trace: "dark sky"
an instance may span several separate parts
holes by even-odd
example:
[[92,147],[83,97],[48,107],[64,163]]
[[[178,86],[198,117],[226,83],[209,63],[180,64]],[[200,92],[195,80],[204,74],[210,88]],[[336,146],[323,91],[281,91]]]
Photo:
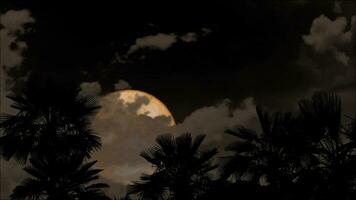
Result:
[[[134,180],[147,168],[146,163],[137,155],[145,148],[151,146],[155,137],[165,131],[175,133],[190,132],[207,134],[207,143],[222,147],[227,140],[222,135],[225,129],[241,124],[256,127],[255,105],[262,104],[273,110],[295,110],[298,100],[310,97],[313,92],[322,90],[333,91],[342,97],[344,115],[355,116],[356,11],[356,2],[352,0],[268,0],[210,1],[114,1],[78,1],[0,0],[3,60],[8,76],[8,92],[18,92],[28,85],[44,85],[49,80],[63,87],[81,86],[86,94],[98,95],[105,112],[116,110],[109,119],[94,119],[92,123],[103,139],[103,148],[95,157],[104,169],[103,178],[108,179],[115,192],[129,182]],[[167,127],[165,117],[153,118],[137,114],[137,106],[130,110],[111,96],[113,91],[130,87],[150,93],[165,103],[178,123],[175,127]],[[6,194],[24,177],[16,163],[2,163],[8,172],[3,179]]]
[[[346,16],[349,23],[352,15],[356,13],[356,5],[351,1],[339,2],[342,12],[335,12],[335,2],[322,0],[317,1],[299,0],[288,1],[276,0],[250,1],[252,0],[213,2],[170,1],[165,3],[129,1],[112,3],[100,1],[73,2],[61,1],[16,1],[9,2],[9,8],[29,9],[36,22],[25,37],[28,47],[22,70],[37,72],[47,77],[52,76],[57,80],[75,81],[78,85],[82,82],[99,81],[104,93],[112,91],[115,83],[120,79],[127,81],[133,88],[149,92],[164,101],[175,115],[178,121],[183,119],[192,111],[205,105],[213,104],[225,98],[229,98],[238,104],[246,97],[253,96],[258,104],[283,108],[304,95],[311,88],[324,89],[329,90],[331,86],[327,85],[313,71],[312,67],[318,68],[320,58],[311,66],[299,61],[306,57],[311,57],[312,49],[305,47],[302,36],[309,34],[312,22],[322,14],[333,20],[340,16]],[[150,48],[143,48],[131,54],[122,62],[115,62],[115,55],[124,55],[135,43],[135,39],[159,33],[182,36],[189,32],[199,34],[199,38],[193,42],[177,41],[167,49],[163,50]],[[337,74],[343,74],[342,70],[337,70]]]

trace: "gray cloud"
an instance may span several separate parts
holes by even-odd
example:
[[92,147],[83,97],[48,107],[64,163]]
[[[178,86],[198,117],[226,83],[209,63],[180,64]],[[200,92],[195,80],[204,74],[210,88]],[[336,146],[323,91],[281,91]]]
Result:
[[[30,23],[35,23],[34,19],[31,17],[31,13],[27,10],[8,10],[5,14],[1,15],[1,23],[4,28],[0,32],[2,40],[3,60],[2,59],[3,64],[7,67],[13,67],[17,66],[22,63],[22,59],[21,53],[26,47],[26,43],[17,40],[18,34],[24,34],[24,30],[23,25]],[[17,48],[10,48],[15,46]]]
[[190,32],[186,34],[179,37],[181,40],[187,43],[193,42],[197,41],[199,36],[197,35],[199,34],[192,32]]
[[132,89],[131,88],[131,87],[129,83],[127,81],[123,80],[118,80],[118,82],[114,84],[115,91],[116,90]]
[[142,158],[139,155],[141,151],[153,146],[155,138],[160,134],[169,133],[176,135],[187,132],[194,134],[207,134],[206,144],[217,145],[223,146],[226,142],[223,132],[227,128],[231,128],[239,124],[254,126],[256,121],[255,110],[255,105],[252,98],[247,98],[238,108],[232,108],[230,100],[225,100],[216,105],[203,107],[193,112],[181,123],[174,126],[170,126],[171,119],[165,116],[159,116],[154,118],[144,115],[138,115],[137,112],[140,107],[149,103],[149,99],[145,97],[137,97],[135,101],[130,103],[124,102],[120,98],[120,93],[112,93],[105,96],[100,99],[100,104],[102,108],[93,121],[93,128],[99,133],[102,138],[103,144],[101,151],[96,153],[94,157],[99,160],[99,165],[105,169],[102,174],[105,179],[109,180],[109,184],[114,186],[110,190],[115,192],[115,184],[126,185],[132,181],[137,180],[142,173],[148,173],[152,171],[151,166]]
[[135,44],[134,44],[130,47],[128,52],[127,53],[128,55],[140,49],[144,48],[148,48],[160,50],[164,51],[171,47],[173,45],[180,40],[186,43],[195,42],[197,41],[200,36],[205,36],[211,33],[211,30],[203,27],[199,33],[195,32],[189,32],[180,36],[174,33],[168,33],[170,34],[163,33],[159,33],[155,35],[150,35],[135,39]]
[[159,33],[155,35],[150,35],[139,38],[136,39],[135,44],[131,46],[128,52],[128,54],[130,54],[138,50],[139,49],[145,48],[149,48],[161,50],[165,50],[169,48],[175,43],[177,42],[177,35],[173,34],[174,33],[168,34],[163,33]]
[[352,36],[351,30],[345,31],[348,24],[346,17],[339,17],[334,20],[330,20],[329,18],[324,15],[322,15],[315,19],[312,24],[309,35],[304,35],[303,38],[305,43],[313,48],[317,53],[321,54],[329,52],[332,52],[336,60],[348,67],[350,57],[341,49],[345,48],[350,48]]
[[22,169],[24,166],[19,165],[17,162],[13,161],[9,161],[9,162],[2,160],[1,161],[1,191],[0,198],[3,199],[8,199],[10,194],[11,194],[13,189],[27,176],[25,172]]
[[[6,113],[14,113],[15,111],[10,106],[12,102],[4,96],[9,94],[11,88],[15,81],[25,81],[28,77],[19,77],[15,80],[14,80],[6,74],[7,70],[17,67],[22,63],[23,58],[21,54],[23,50],[27,47],[26,43],[18,40],[18,35],[24,34],[25,31],[23,26],[28,23],[33,23],[36,21],[31,17],[31,13],[27,10],[10,10],[1,15],[1,20],[0,22],[3,27],[0,31],[1,43],[1,49],[2,53],[1,57],[1,61],[4,68],[4,76],[1,80],[1,86],[2,96],[0,96],[2,105],[2,111]],[[2,160],[0,165],[2,173],[1,182],[1,189],[0,199],[7,199],[10,194],[15,186],[25,177],[25,173],[22,171],[22,167],[17,163],[13,161],[7,162]]]
[[216,145],[221,145],[225,144],[225,135],[223,134],[226,129],[231,128],[238,125],[243,125],[251,128],[255,128],[256,122],[255,104],[253,98],[249,97],[244,100],[240,106],[234,109],[231,106],[231,101],[227,99],[216,105],[211,106],[207,106],[196,110],[186,117],[182,123],[178,124],[174,127],[172,127],[172,131],[179,134],[179,133],[190,132],[194,134],[203,134],[207,135],[206,142]]
[[212,30],[208,28],[202,28],[201,31],[202,31],[202,35],[204,36],[208,35],[212,33]]
[[9,106],[11,103],[9,99],[4,97],[9,94],[10,90],[15,82],[21,81],[25,81],[27,78],[27,76],[23,77],[19,77],[15,80],[8,76],[6,72],[12,68],[17,67],[21,64],[23,59],[22,54],[23,50],[27,47],[26,43],[18,40],[18,36],[25,33],[25,31],[23,26],[28,23],[33,23],[36,21],[31,17],[31,13],[27,10],[10,10],[1,15],[1,19],[0,24],[4,27],[0,29],[1,47],[1,63],[4,71],[3,76],[1,80],[1,91],[5,91],[0,98],[4,100],[2,104],[3,111],[8,113],[15,112]]
[[101,91],[101,85],[97,82],[84,82],[80,84],[81,91],[79,93],[80,96],[96,96],[100,95]]
[[[355,116],[355,75],[356,55],[353,48],[355,40],[356,30],[356,16],[352,16],[351,19],[344,17],[337,17],[334,21],[323,15],[322,15],[313,20],[309,34],[303,36],[306,48],[302,48],[301,55],[299,63],[304,66],[306,70],[310,70],[314,77],[315,82],[309,88],[302,97],[310,96],[313,91],[327,90],[335,92],[341,96],[343,100],[344,115]],[[312,53],[309,53],[308,48],[310,48]],[[335,9],[339,6],[341,6],[336,4]]]
[[334,3],[334,7],[333,12],[337,14],[341,14],[343,11],[342,10],[341,3],[339,1],[335,1]]

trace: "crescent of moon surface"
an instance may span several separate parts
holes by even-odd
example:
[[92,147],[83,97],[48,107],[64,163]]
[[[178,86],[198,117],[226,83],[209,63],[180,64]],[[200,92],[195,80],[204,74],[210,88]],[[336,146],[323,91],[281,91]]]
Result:
[[139,90],[133,90],[129,89],[131,90],[122,90],[117,92],[120,94],[119,99],[123,100],[126,104],[134,103],[139,97],[144,97],[148,99],[148,103],[143,105],[138,109],[137,114],[142,115],[146,115],[153,118],[160,116],[165,116],[170,118],[171,120],[170,125],[173,126],[176,124],[173,116],[169,110],[166,105],[157,98],[150,94]]
[[[145,115],[149,117],[154,118],[162,116],[169,118],[170,120],[168,125],[171,126],[177,125],[176,124],[175,120],[172,114],[164,103],[154,96],[146,92],[145,92],[138,90],[126,89],[128,90],[122,90],[111,93],[105,96],[104,98],[108,99],[109,96],[111,100],[112,99],[116,99],[118,103],[119,101],[123,102],[124,106],[128,106],[135,103],[139,98],[144,98],[148,101],[146,102],[141,104],[136,113],[138,115]],[[101,119],[110,118],[110,113],[114,112],[114,110],[101,110],[96,117],[101,118]]]

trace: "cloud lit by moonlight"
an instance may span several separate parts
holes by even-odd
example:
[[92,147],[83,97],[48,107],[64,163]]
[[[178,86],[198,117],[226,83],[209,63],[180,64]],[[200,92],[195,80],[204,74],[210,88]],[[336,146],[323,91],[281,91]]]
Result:
[[103,177],[117,183],[127,184],[136,179],[144,172],[150,172],[152,169],[150,165],[145,162],[139,155],[141,151],[151,146],[154,142],[155,137],[160,134],[165,133],[171,126],[175,124],[173,117],[165,105],[153,96],[141,91],[133,90],[124,90],[108,94],[100,99],[101,110],[96,115],[93,122],[93,128],[100,134],[103,144],[102,149],[93,156],[99,160],[99,165],[105,169],[102,174]]
[[[117,184],[126,185],[138,179],[142,173],[149,173],[153,170],[152,166],[139,156],[141,151],[153,146],[155,138],[161,134],[170,133],[175,135],[187,132],[194,134],[206,134],[207,136],[205,144],[223,144],[224,136],[224,130],[238,124],[248,124],[255,121],[255,105],[252,98],[247,98],[238,108],[231,108],[230,101],[226,100],[219,104],[201,108],[193,112],[182,122],[176,125],[173,117],[165,105],[152,95],[136,90],[123,90],[114,92],[100,98],[100,102],[101,108],[93,120],[93,127],[101,136],[103,145],[101,150],[94,155],[94,159],[99,160],[99,167],[105,169],[101,174],[104,179],[112,183],[110,185]],[[115,188],[110,189],[115,191]]]

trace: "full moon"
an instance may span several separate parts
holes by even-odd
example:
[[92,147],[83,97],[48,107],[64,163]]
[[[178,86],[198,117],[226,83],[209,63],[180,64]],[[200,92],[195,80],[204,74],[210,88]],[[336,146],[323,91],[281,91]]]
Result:
[[171,118],[170,125],[175,125],[175,121],[171,113],[168,109],[160,100],[155,97],[154,96],[142,91],[136,90],[123,90],[121,91],[116,92],[119,100],[123,100],[123,101],[126,105],[134,103],[135,101],[141,97],[147,98],[148,102],[147,104],[143,104],[137,111],[137,114],[141,115],[145,115],[154,118],[160,116],[165,116]]
[[136,111],[135,111],[137,115],[144,115],[153,118],[160,117],[164,116],[170,119],[169,123],[170,127],[175,125],[175,121],[173,116],[166,106],[157,98],[152,95],[142,91],[137,90],[133,90],[123,90],[111,93],[101,99],[107,102],[111,100],[112,108],[103,107],[97,115],[96,117],[103,119],[110,117],[117,110],[113,109],[118,103],[123,104],[122,106],[127,108],[133,104],[137,103],[141,99],[145,100],[139,106]]
[[138,179],[143,173],[152,173],[152,166],[140,156],[141,152],[153,146],[156,138],[159,135],[171,132],[176,123],[169,109],[157,98],[145,92],[137,90],[122,90],[111,93],[99,98],[100,109],[93,119],[93,129],[98,133],[101,138],[102,144],[102,149],[93,155],[94,159],[99,161],[98,166],[105,169],[101,174],[109,183],[114,184],[126,185]]

